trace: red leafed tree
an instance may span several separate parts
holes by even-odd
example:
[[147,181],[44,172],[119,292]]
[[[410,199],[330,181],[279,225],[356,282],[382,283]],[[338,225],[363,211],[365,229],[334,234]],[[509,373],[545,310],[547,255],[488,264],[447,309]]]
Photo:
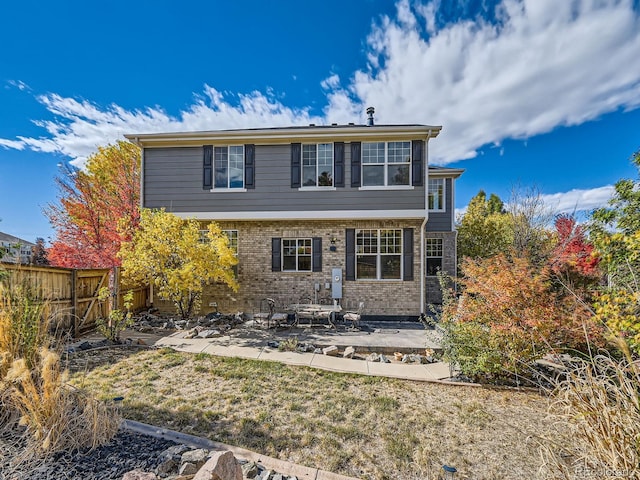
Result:
[[121,243],[130,239],[139,222],[140,172],[140,148],[129,142],[119,141],[115,144],[100,148],[89,157],[83,170],[68,165],[63,168],[62,176],[55,178],[60,191],[59,204],[49,204],[45,211],[57,235],[48,253],[48,258],[52,265],[73,268],[110,268],[121,264],[117,256]]
[[573,216],[565,214],[557,217],[554,224],[557,242],[550,259],[551,270],[556,274],[567,278],[575,283],[582,284],[586,281],[592,281],[598,277],[599,273],[598,267],[599,259],[595,253],[593,245],[587,240],[583,227],[579,225]]

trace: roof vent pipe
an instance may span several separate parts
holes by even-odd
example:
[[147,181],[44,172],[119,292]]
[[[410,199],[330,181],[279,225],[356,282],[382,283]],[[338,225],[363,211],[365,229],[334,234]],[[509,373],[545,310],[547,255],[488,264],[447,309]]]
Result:
[[374,107],[368,107],[366,111],[368,118],[367,125],[370,126],[374,126],[374,114],[375,110]]

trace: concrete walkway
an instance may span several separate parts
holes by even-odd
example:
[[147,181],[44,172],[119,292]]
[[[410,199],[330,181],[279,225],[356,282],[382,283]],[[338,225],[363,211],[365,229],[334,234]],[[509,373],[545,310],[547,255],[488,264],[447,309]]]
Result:
[[[185,332],[177,332],[155,342],[155,346],[172,348],[178,351],[193,353],[203,353],[220,356],[245,358],[256,360],[275,361],[291,365],[298,365],[338,372],[387,377],[420,381],[440,381],[448,379],[450,375],[449,364],[442,362],[430,364],[405,364],[394,360],[390,363],[370,362],[365,360],[328,356],[321,354],[281,351],[276,348],[254,344],[250,346],[243,345],[242,342],[227,341],[226,339],[183,339]],[[355,348],[356,352],[371,351],[371,346],[360,346],[349,343]]]

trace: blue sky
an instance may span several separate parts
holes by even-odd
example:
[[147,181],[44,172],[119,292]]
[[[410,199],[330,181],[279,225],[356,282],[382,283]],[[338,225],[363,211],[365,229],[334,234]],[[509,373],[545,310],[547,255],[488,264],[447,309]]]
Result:
[[411,2],[378,0],[305,2],[295,1],[180,1],[41,2],[27,1],[3,3],[0,26],[0,230],[28,240],[54,235],[41,208],[56,200],[55,178],[61,161],[81,165],[88,154],[128,133],[357,122],[365,123],[365,107],[375,105],[377,123],[420,123],[444,126],[441,135],[429,144],[431,163],[467,169],[457,184],[457,208],[462,209],[481,188],[507,199],[513,185],[537,186],[550,206],[558,211],[589,210],[607,202],[615,180],[637,176],[628,159],[640,146],[640,6],[634,0],[488,0]]

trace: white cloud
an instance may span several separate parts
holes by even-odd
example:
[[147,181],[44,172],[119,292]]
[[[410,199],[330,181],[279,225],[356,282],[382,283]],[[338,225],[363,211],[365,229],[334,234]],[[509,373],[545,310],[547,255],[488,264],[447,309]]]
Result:
[[441,136],[430,145],[430,158],[437,165],[474,157],[481,146],[500,143],[507,138],[525,138],[546,132],[563,125],[576,125],[617,109],[632,109],[640,106],[640,72],[637,61],[640,56],[640,18],[631,0],[503,0],[497,8],[498,23],[491,23],[479,17],[441,26],[436,19],[440,1],[410,6],[409,0],[399,0],[395,18],[384,17],[373,27],[367,42],[368,68],[353,73],[345,83],[334,73],[321,82],[327,99],[322,116],[312,116],[308,107],[297,108],[285,105],[283,100],[269,91],[240,94],[223,94],[208,84],[187,109],[172,117],[160,107],[127,110],[115,104],[103,107],[88,101],[48,94],[38,97],[54,118],[37,122],[46,130],[43,136],[0,139],[0,147],[60,153],[80,162],[99,145],[114,141],[124,133],[223,129],[248,127],[365,122],[364,107],[374,105],[377,123],[424,123],[444,126]]
[[74,165],[82,165],[89,154],[96,151],[97,146],[113,142],[126,133],[143,133],[243,128],[266,126],[286,126],[294,124],[323,123],[321,118],[310,116],[307,109],[293,109],[260,92],[234,96],[234,103],[213,87],[205,85],[203,94],[198,96],[189,109],[180,113],[179,117],[172,117],[159,107],[128,111],[115,104],[104,109],[89,101],[64,97],[54,94],[43,95],[37,98],[55,118],[51,120],[37,122],[49,135],[36,138],[19,136],[16,140],[0,139],[0,146],[21,150],[27,148],[38,152],[58,153],[71,158]]
[[542,194],[543,203],[556,213],[588,212],[596,208],[604,207],[612,197],[615,190],[612,185],[585,190],[576,189],[566,192],[551,194]]
[[6,88],[16,88],[20,90],[21,91],[31,91],[31,89],[27,84],[20,80],[9,80],[8,79]]
[[[545,207],[554,215],[562,213],[575,214],[580,218],[594,209],[607,206],[615,191],[614,186],[608,185],[591,189],[575,189],[565,192],[561,192],[550,194],[545,194],[541,193],[540,197]],[[468,205],[455,209],[455,217],[460,218],[467,212]],[[537,192],[532,193],[537,195]]]
[[339,75],[335,74],[331,74],[328,78],[324,79],[321,83],[322,88],[326,90],[333,90],[337,89],[340,85],[340,79]]
[[[558,126],[579,124],[621,107],[629,109],[640,106],[640,19],[630,0],[583,0],[567,1],[547,0],[504,0],[499,9],[500,24],[491,24],[480,19],[455,23],[435,30],[434,10],[428,6],[419,8],[417,14],[408,13],[408,0],[401,0],[397,19],[384,18],[369,37],[370,54],[382,68],[356,72],[351,89],[361,104],[376,106],[376,116],[385,123],[407,122],[434,123],[444,126],[441,136],[430,147],[431,158],[439,164],[474,157],[479,147],[509,138],[525,138],[549,131]],[[422,34],[406,16],[412,15],[430,35]]]

